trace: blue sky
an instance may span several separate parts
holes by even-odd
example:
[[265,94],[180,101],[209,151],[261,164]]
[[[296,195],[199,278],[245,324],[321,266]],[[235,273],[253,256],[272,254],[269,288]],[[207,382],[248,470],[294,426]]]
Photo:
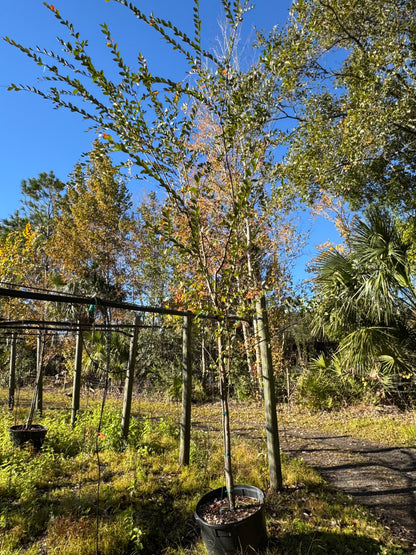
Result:
[[[40,172],[53,170],[57,177],[65,181],[82,154],[90,150],[94,135],[87,132],[88,123],[79,116],[63,110],[56,110],[48,102],[33,94],[25,92],[11,92],[6,90],[11,82],[36,86],[38,79],[43,77],[42,67],[36,65],[19,51],[0,40],[0,118],[2,131],[0,137],[0,220],[11,214],[19,207],[19,192],[22,179],[37,176]],[[134,60],[140,50],[147,59],[154,73],[162,73],[174,77],[184,71],[175,55],[169,55],[167,47],[161,43],[156,33],[137,21],[128,9],[112,1],[98,0],[51,0],[64,18],[72,22],[83,38],[88,38],[91,53],[98,65],[106,63],[104,56],[107,52],[104,38],[99,27],[100,23],[107,23],[123,55]],[[27,46],[39,46],[56,51],[61,47],[55,38],[64,31],[41,0],[21,0],[14,2],[3,2],[0,24],[0,37],[7,36]],[[254,10],[246,18],[246,34],[254,36],[253,27],[269,30],[276,24],[282,24],[286,21],[291,0],[257,0]],[[170,20],[180,28],[191,29],[193,0],[137,0],[136,4],[146,13],[153,12],[157,16]],[[201,14],[205,25],[201,31],[206,47],[214,47],[219,34],[220,4],[218,0],[200,0]],[[313,229],[311,243],[299,264],[299,269],[314,253],[314,244],[324,242],[334,234],[333,226],[321,221]],[[142,197],[143,184],[132,185],[133,194],[137,199]]]

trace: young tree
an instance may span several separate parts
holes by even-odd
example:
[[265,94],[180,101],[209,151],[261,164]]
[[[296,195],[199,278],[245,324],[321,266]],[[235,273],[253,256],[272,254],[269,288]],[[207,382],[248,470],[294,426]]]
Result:
[[[239,30],[249,6],[248,1],[221,1],[228,28],[224,52],[219,55],[206,51],[201,42],[201,24],[198,1],[194,2],[194,36],[189,36],[170,22],[143,12],[125,0],[116,0],[130,9],[139,21],[151,26],[170,47],[180,52],[189,66],[188,81],[177,82],[151,74],[144,56],[139,54],[139,67],[135,72],[124,61],[106,24],[102,28],[107,46],[118,67],[119,82],[113,81],[95,66],[86,49],[87,44],[53,6],[48,6],[59,22],[64,25],[72,38],[60,41],[70,61],[55,53],[27,48],[9,39],[5,39],[43,66],[49,75],[46,89],[23,87],[53,102],[56,106],[68,108],[93,122],[111,150],[124,152],[145,178],[150,179],[167,193],[167,204],[164,213],[165,232],[183,261],[193,264],[193,273],[188,275],[184,292],[193,285],[209,302],[213,313],[226,321],[244,291],[252,294],[259,330],[265,388],[272,398],[267,400],[267,426],[272,489],[281,488],[281,477],[272,367],[263,284],[264,272],[260,257],[255,256],[261,235],[256,233],[256,214],[261,212],[266,186],[277,179],[274,151],[283,134],[276,128],[276,121],[286,116],[275,80],[265,73],[260,57],[251,65],[241,70],[235,62]],[[226,403],[226,370],[224,362],[223,334],[218,334],[219,363],[224,403]],[[204,145],[196,140],[201,114],[207,117],[213,132]],[[233,490],[228,448],[225,459],[228,491]],[[228,428],[228,409],[224,406],[224,428]],[[218,211],[205,209],[217,201]],[[51,81],[59,82],[59,87],[49,87]],[[97,86],[101,94],[94,94]],[[246,275],[242,281],[242,267]]]

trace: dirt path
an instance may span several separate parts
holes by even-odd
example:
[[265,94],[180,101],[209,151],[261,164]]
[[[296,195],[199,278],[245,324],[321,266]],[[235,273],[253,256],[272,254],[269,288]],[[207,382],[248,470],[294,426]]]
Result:
[[408,541],[416,548],[416,448],[406,448],[384,447],[371,442],[357,440],[345,435],[337,435],[298,428],[282,428],[280,434],[281,449],[289,455],[302,459],[308,464],[318,470],[324,478],[338,489],[352,496],[356,501],[371,508],[374,512],[395,535]]

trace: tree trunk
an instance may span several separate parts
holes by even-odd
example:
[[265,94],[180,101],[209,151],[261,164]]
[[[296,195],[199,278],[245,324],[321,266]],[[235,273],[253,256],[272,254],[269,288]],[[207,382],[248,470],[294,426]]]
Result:
[[182,364],[182,374],[183,378],[182,385],[182,409],[180,426],[179,465],[189,465],[190,455],[190,442],[191,420],[192,379],[192,317],[190,314],[184,317],[183,326],[183,341]]
[[13,333],[11,339],[10,357],[9,380],[8,405],[9,410],[13,410],[14,406],[15,397],[16,381],[16,340],[17,338],[16,333]]
[[231,447],[230,416],[229,418],[228,387],[228,378],[224,362],[224,357],[223,340],[220,329],[217,342],[218,346],[219,376],[219,384],[222,414],[223,443],[224,447],[224,468],[226,487],[226,491],[229,503],[229,508],[234,511],[235,508],[234,485],[232,468]]
[[83,340],[83,336],[81,328],[78,329],[76,342],[75,365],[74,371],[72,404],[71,423],[72,428],[74,428],[76,420],[80,405],[81,376],[82,368],[82,360]]
[[260,342],[257,319],[255,318],[253,321],[254,341],[255,345],[255,357],[254,374],[256,385],[257,395],[261,398],[263,392],[262,373],[261,371],[262,367],[262,362]]
[[201,367],[202,387],[205,392],[207,373],[206,350],[205,329],[203,325],[201,327]]
[[276,404],[275,382],[272,361],[272,357],[268,324],[266,300],[263,294],[256,302],[256,316],[259,338],[259,344],[262,360],[262,367],[263,387],[265,411],[266,431],[268,458],[270,481],[270,488],[275,491],[282,489],[282,477],[279,439]]
[[252,387],[254,393],[257,395],[257,381],[254,367],[252,358],[250,341],[249,334],[249,327],[247,323],[243,322],[242,329],[243,330],[244,346],[248,371]]
[[131,410],[132,396],[134,380],[135,361],[136,361],[138,341],[139,332],[140,316],[136,315],[134,319],[134,326],[133,334],[130,345],[128,365],[125,379],[123,404],[121,428],[121,436],[124,441],[127,441],[129,429],[130,424]]

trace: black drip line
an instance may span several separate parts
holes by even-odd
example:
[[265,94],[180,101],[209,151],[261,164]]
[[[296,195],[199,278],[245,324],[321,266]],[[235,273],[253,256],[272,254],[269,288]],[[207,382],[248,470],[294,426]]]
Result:
[[132,330],[136,328],[139,329],[172,329],[176,326],[171,326],[151,324],[141,324],[137,325],[120,323],[116,324],[103,324],[83,322],[54,321],[36,320],[0,320],[0,335],[3,330],[27,330],[34,329],[44,331],[68,332],[82,330],[96,330],[105,331],[109,329],[113,331]]
[[[35,300],[54,302],[59,302],[68,304],[89,305],[94,307],[111,308],[156,314],[160,315],[170,315],[183,317],[193,315],[203,319],[208,319],[220,321],[223,320],[245,321],[251,323],[251,319],[233,315],[219,317],[221,316],[201,313],[195,314],[192,311],[175,309],[163,307],[156,307],[134,304],[136,303],[118,301],[105,299],[95,296],[91,297],[87,296],[74,295],[55,291],[29,287],[22,285],[17,288],[15,284],[8,284],[8,287],[0,287],[0,297],[17,298],[29,300]],[[5,282],[0,282],[0,284],[5,284]],[[13,289],[9,286],[13,285]]]

